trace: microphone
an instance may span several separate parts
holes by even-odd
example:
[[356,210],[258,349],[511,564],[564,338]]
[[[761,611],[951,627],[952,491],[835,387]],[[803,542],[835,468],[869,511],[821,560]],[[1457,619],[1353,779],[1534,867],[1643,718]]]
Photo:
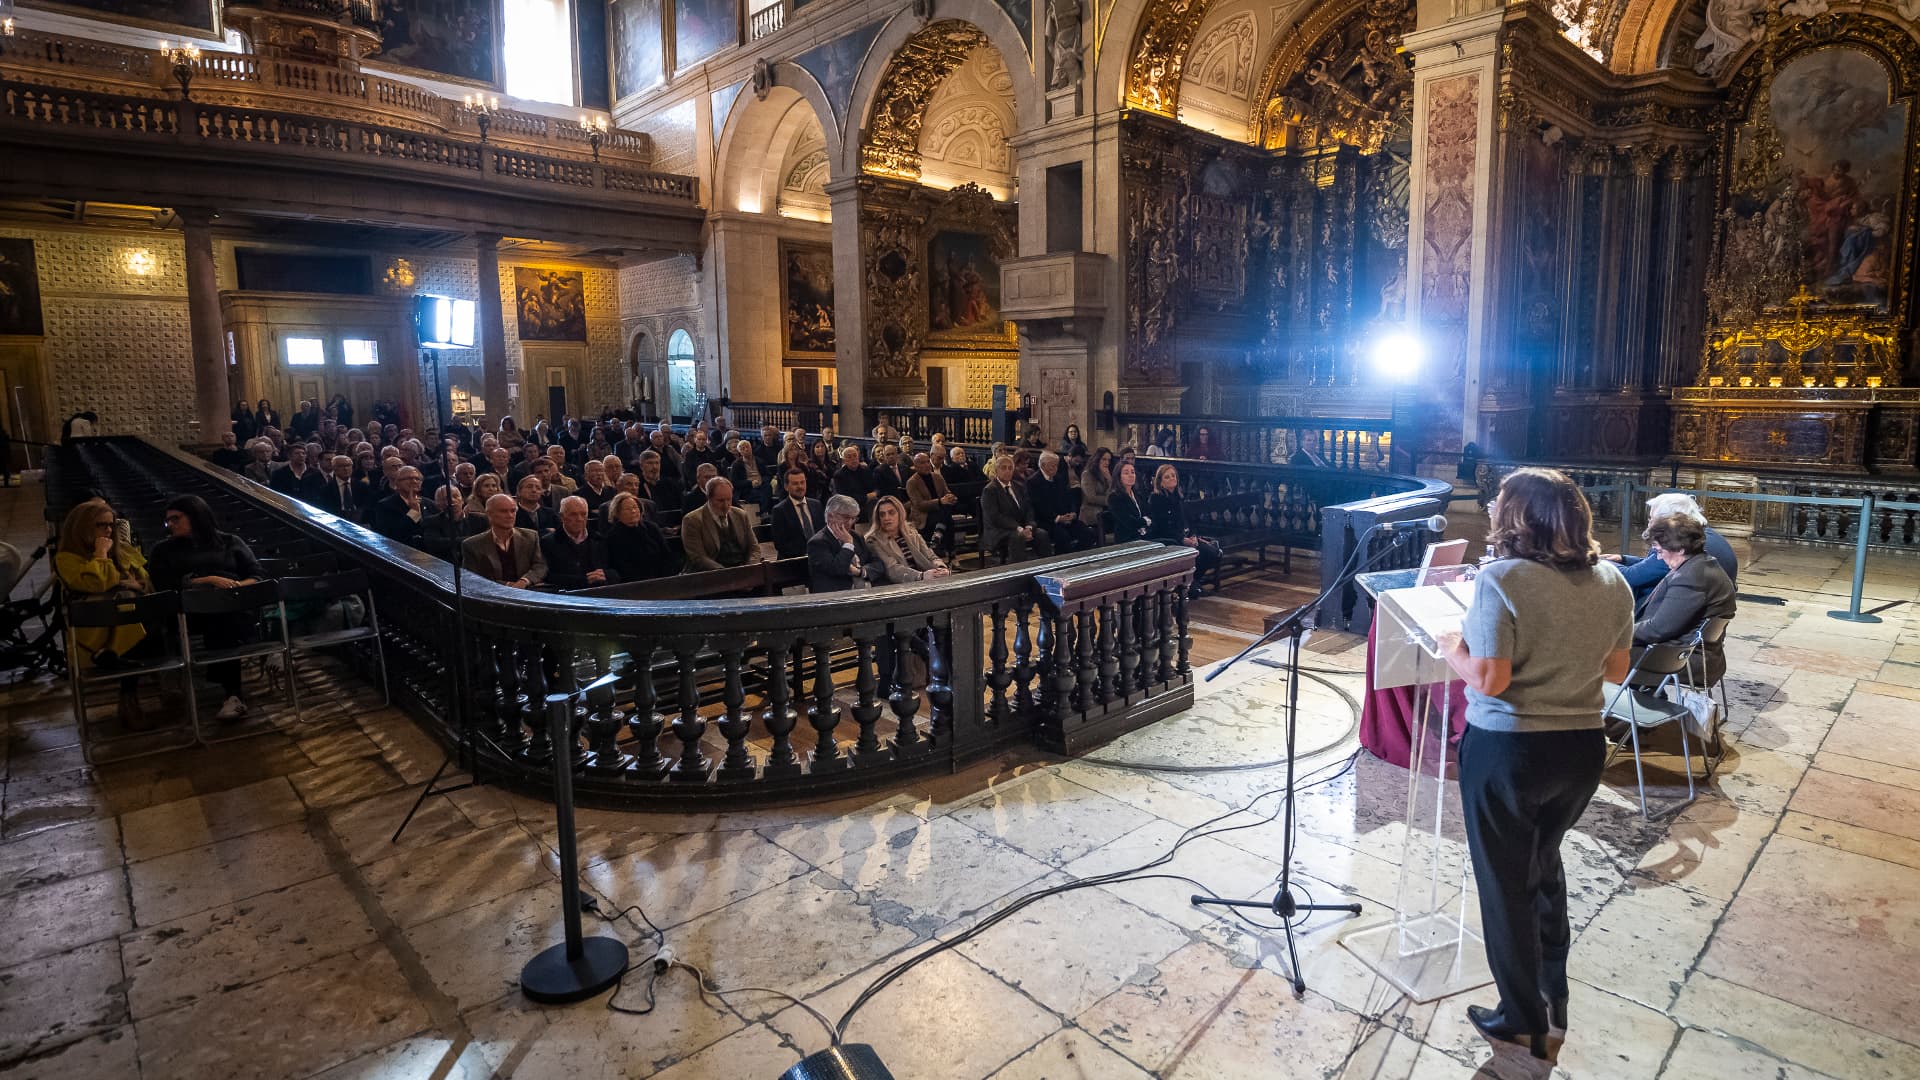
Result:
[[1436,514],[1425,518],[1379,523],[1373,527],[1380,533],[1391,533],[1421,529],[1443,534],[1450,523],[1445,516]]

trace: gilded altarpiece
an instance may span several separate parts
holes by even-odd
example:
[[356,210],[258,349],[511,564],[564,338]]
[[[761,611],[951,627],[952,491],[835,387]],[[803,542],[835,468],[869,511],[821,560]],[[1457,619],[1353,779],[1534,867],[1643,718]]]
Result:
[[1908,346],[1913,332],[1914,198],[1920,191],[1920,113],[1913,92],[1920,75],[1920,47],[1902,27],[1867,16],[1829,14],[1775,28],[1730,84],[1728,117],[1717,147],[1718,214],[1707,294],[1709,326],[1694,386],[1676,392],[1672,434],[1674,456],[1691,463],[1743,467],[1815,467],[1837,472],[1914,472],[1920,465],[1920,387],[1915,387]]

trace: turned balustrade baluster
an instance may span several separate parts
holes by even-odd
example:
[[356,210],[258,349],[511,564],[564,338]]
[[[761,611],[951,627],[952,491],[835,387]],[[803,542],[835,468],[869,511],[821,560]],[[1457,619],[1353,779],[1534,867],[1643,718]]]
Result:
[[886,759],[878,739],[876,725],[883,708],[876,694],[877,682],[874,633],[878,632],[875,627],[854,631],[859,634],[864,632],[867,636],[856,637],[856,702],[851,711],[859,730],[854,752],[855,763],[863,767],[878,765]]
[[1174,662],[1177,646],[1173,629],[1173,591],[1163,583],[1156,588],[1155,634],[1158,645],[1158,666],[1156,681],[1162,684],[1171,682],[1174,674]]
[[898,624],[893,639],[894,650],[893,683],[888,703],[896,719],[897,727],[893,742],[895,756],[901,759],[925,753],[929,747],[918,730],[914,720],[920,704],[920,697],[914,679],[914,625],[903,622]]
[[762,715],[762,724],[774,740],[763,772],[766,777],[791,777],[801,774],[801,768],[792,746],[790,737],[799,720],[799,715],[791,706],[791,688],[787,661],[793,653],[785,642],[771,642],[766,645],[765,653],[768,666],[767,689],[768,708]]
[[544,764],[553,760],[550,730],[544,711],[544,701],[548,691],[542,646],[526,643],[516,646],[517,661],[524,671],[523,677],[527,692],[524,699],[526,703],[520,718],[528,733],[523,754],[524,759],[535,764]]
[[1036,669],[1033,653],[1033,643],[1028,618],[1033,603],[1023,593],[1014,603],[1012,612],[1015,626],[1014,649],[1014,670],[1015,707],[1023,717],[1031,712],[1035,704],[1031,685]]
[[1123,705],[1129,703],[1132,695],[1135,691],[1135,674],[1138,662],[1135,638],[1136,602],[1134,597],[1123,594],[1118,600],[1115,610],[1117,620],[1118,640],[1117,645],[1118,695]]
[[811,642],[814,672],[814,693],[808,721],[816,733],[816,745],[809,770],[814,773],[845,770],[851,764],[840,751],[834,736],[834,730],[840,719],[840,711],[833,698],[829,641],[818,639]]
[[700,741],[705,732],[706,722],[699,714],[699,702],[696,672],[697,643],[684,643],[674,648],[679,674],[678,700],[679,714],[673,725],[673,732],[683,745],[680,759],[672,774],[675,780],[685,782],[706,782],[709,763],[701,751]]
[[987,681],[991,694],[988,709],[989,722],[997,728],[1007,721],[1008,709],[1007,690],[1013,679],[1013,673],[1007,663],[1009,652],[1007,647],[1005,630],[1006,612],[997,602],[990,610],[991,642],[988,652],[990,663],[987,674]]
[[1099,608],[1098,656],[1099,660],[1099,689],[1098,700],[1101,705],[1108,705],[1116,695],[1116,677],[1120,667],[1116,649],[1116,613],[1121,609],[1113,596],[1102,598]]
[[1078,627],[1077,654],[1078,668],[1074,699],[1074,706],[1083,713],[1092,711],[1098,702],[1098,658],[1094,648],[1098,610],[1096,605],[1090,604],[1081,608],[1077,615]]
[[1175,608],[1178,630],[1177,644],[1178,648],[1178,658],[1175,670],[1183,679],[1189,678],[1192,670],[1189,662],[1192,639],[1189,633],[1189,610],[1190,582],[1183,580],[1176,589]]
[[631,738],[633,768],[644,775],[655,775],[667,765],[659,752],[658,738],[665,725],[665,718],[657,711],[658,699],[652,673],[653,646],[631,641],[627,647],[631,660],[626,673],[634,682],[634,709],[626,721]]
[[722,699],[726,717],[719,725],[719,730],[728,745],[718,775],[720,780],[749,780],[755,777],[755,766],[745,744],[751,727],[751,716],[743,708],[745,697],[742,675],[745,641],[738,639],[720,639],[714,643],[721,653],[724,675]]
[[1058,660],[1056,653],[1059,646],[1056,640],[1053,616],[1042,606],[1036,611],[1037,627],[1037,658],[1035,664],[1038,681],[1036,700],[1041,715],[1050,717],[1055,714],[1055,697],[1058,689],[1053,677]]
[[1078,674],[1075,657],[1076,641],[1073,614],[1062,610],[1054,616],[1053,654],[1051,675],[1054,688],[1052,700],[1052,717],[1062,725],[1076,706]]
[[[953,634],[951,626],[936,626],[933,631],[929,657],[929,682],[927,696],[931,711],[928,742],[930,747],[952,744],[954,737],[954,691],[952,685],[952,656]],[[963,631],[978,632],[976,622],[970,617],[962,623]]]

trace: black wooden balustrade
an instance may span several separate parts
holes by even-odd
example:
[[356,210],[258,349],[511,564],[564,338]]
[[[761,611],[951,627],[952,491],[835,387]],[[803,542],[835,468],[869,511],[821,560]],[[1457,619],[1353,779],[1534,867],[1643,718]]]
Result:
[[[1123,412],[1103,415],[1097,437],[1087,439],[1089,446],[1104,442],[1116,449],[1131,446],[1142,453],[1153,444],[1171,457],[1189,457],[1204,453],[1210,460],[1246,463],[1292,464],[1318,468],[1386,472],[1391,459],[1392,422],[1384,418],[1279,416],[1262,418],[1187,416]],[[1047,432],[1050,441],[1061,433]]]

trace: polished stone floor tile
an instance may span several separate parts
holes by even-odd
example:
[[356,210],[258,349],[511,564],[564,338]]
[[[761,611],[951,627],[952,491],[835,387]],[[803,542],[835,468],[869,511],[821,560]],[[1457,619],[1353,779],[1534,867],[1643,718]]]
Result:
[[494,1072],[474,1043],[429,1033],[408,1038],[314,1075],[311,1080],[492,1080]]
[[104,1080],[108,1078],[131,1078],[139,1075],[138,1044],[134,1026],[126,1025],[45,1052],[31,1059],[9,1067],[0,1067],[0,1075],[10,1080]]
[[1060,777],[1050,770],[1027,775],[950,811],[945,817],[1000,839],[1040,861],[1059,867],[1153,819],[1147,812]]
[[381,759],[360,757],[291,774],[288,779],[304,803],[311,809],[326,809],[389,791],[405,785],[405,781]]
[[1693,1080],[1710,1077],[1720,1080],[1823,1080],[1826,1074],[1770,1056],[1748,1042],[1692,1028],[1683,1030],[1660,1076],[1674,1080]]
[[109,939],[51,956],[44,957],[0,970],[0,1064],[20,1060],[125,1024],[128,1019],[119,942]]
[[4,837],[12,839],[38,831],[112,814],[112,806],[107,794],[98,784],[89,770],[78,770],[68,773],[47,774],[6,781],[4,793]]
[[[987,932],[957,947],[960,953],[1062,1017],[1073,1018],[1123,984],[1153,969],[1158,962],[1190,942],[1186,934],[1178,927],[1099,889],[1084,889],[1039,900],[1010,915]],[[1047,942],[1045,962],[1035,963],[1038,942]]]
[[0,893],[8,893],[65,880],[121,865],[123,861],[117,818],[95,818],[58,828],[39,831],[14,840],[0,842]]
[[363,867],[362,874],[389,916],[402,927],[422,924],[468,907],[539,884],[554,883],[556,871],[545,848],[516,825],[506,824],[457,836],[418,849],[398,851]]
[[301,822],[238,836],[207,845],[127,865],[127,879],[131,882],[134,918],[141,927],[151,927],[329,873],[324,849]]
[[1621,997],[1664,1012],[1676,997],[1724,911],[1724,902],[1684,890],[1648,885],[1618,891],[1578,935],[1569,962],[1569,975]]
[[1790,810],[1781,818],[1778,835],[1823,845],[1920,870],[1920,841],[1868,828],[1804,814]]
[[489,1003],[510,992],[517,993],[520,972],[526,962],[548,946],[564,938],[559,886],[544,884],[502,896],[407,928],[404,935],[438,988],[464,1010]]
[[1788,810],[1889,833],[1912,840],[1920,838],[1920,791],[1827,771],[1817,766],[1806,774],[1788,806]]
[[929,936],[1000,897],[1032,885],[1050,871],[1047,865],[949,817],[937,817],[823,867],[873,904],[888,920],[920,936]]
[[989,1080],[1149,1080],[1149,1075],[1086,1033],[1076,1028],[1068,1027],[1060,1030],[992,1074]]
[[1696,971],[1674,1005],[1673,1016],[1684,1024],[1728,1035],[1771,1056],[1850,1080],[1907,1080],[1920,1074],[1920,1046],[1882,1036],[1748,987]]
[[128,999],[134,1019],[141,1019],[203,999],[233,987],[267,978],[370,943],[376,935],[364,911],[340,880],[329,875],[135,932],[123,938]]
[[634,853],[585,867],[581,875],[589,887],[617,909],[640,904],[658,927],[669,929],[811,870],[808,865],[753,832],[692,834],[670,837]]
[[9,928],[0,935],[0,967],[10,967],[34,959],[58,954],[86,944],[116,937],[132,926],[125,876],[119,869],[94,873],[0,896],[0,927]]
[[285,778],[275,778],[203,796],[169,802],[123,815],[122,824],[128,860],[135,861],[151,859],[303,819],[306,811]]
[[[766,1024],[755,1024],[652,1074],[653,1080],[716,1080],[725,1076],[778,1078],[800,1060],[800,1054]],[[571,1080],[579,1073],[562,1073],[562,1080]],[[527,1074],[516,1069],[516,1078]]]
[[427,1010],[414,996],[397,964],[384,947],[373,945],[213,996],[190,1008],[176,1009],[138,1022],[141,1080],[231,1080],[311,1074],[354,1059],[428,1026]]
[[428,797],[395,843],[394,834],[419,796],[419,787],[409,787],[337,807],[327,813],[327,826],[338,839],[353,863],[363,866],[403,851],[423,848],[472,833],[475,826],[446,798]]

